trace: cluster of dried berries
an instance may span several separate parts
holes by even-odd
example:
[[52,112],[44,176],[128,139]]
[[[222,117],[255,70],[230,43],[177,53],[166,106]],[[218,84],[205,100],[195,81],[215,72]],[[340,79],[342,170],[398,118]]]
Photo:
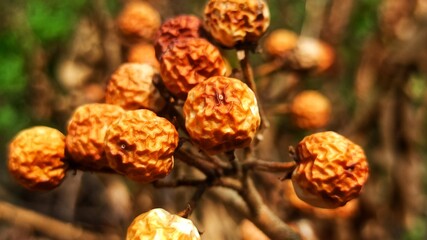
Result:
[[324,208],[336,208],[344,205],[349,201],[357,197],[368,177],[368,165],[365,154],[361,147],[342,136],[334,132],[329,131],[312,134],[306,137],[299,143],[296,149],[296,156],[298,164],[292,175],[292,182],[298,197],[311,205]]
[[295,96],[290,106],[290,112],[296,125],[300,128],[305,129],[313,129],[325,127],[329,123],[331,112],[331,104],[329,100],[323,95],[317,91],[311,90],[307,90],[301,92]]
[[237,79],[218,76],[204,81],[199,84],[190,91],[184,105],[185,124],[186,128],[192,139],[202,149],[211,154],[233,150],[237,148],[247,147],[251,142],[260,124],[260,117],[256,97],[252,90],[244,83]]
[[128,228],[127,233],[126,240],[141,240],[164,239],[191,240],[200,240],[201,238],[199,233],[197,229],[194,225],[191,220],[170,213],[165,210],[160,208],[156,208],[151,210],[136,217]]

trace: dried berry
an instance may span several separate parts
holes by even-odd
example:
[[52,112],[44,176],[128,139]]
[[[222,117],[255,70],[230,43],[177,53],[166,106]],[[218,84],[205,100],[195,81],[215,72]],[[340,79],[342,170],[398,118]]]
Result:
[[212,76],[223,76],[227,71],[226,65],[218,49],[203,38],[186,38],[184,39],[178,39],[171,44],[168,49],[163,55],[160,61],[161,73],[164,83],[168,90],[179,98],[185,99],[189,90],[199,83]]
[[314,206],[326,208],[334,208],[342,206],[359,195],[362,188],[368,177],[368,164],[363,149],[346,138],[334,132],[329,131],[313,134],[304,138],[297,146],[296,153],[298,164],[292,175],[292,182],[298,197],[304,201]]
[[329,69],[332,65],[335,59],[335,55],[333,49],[327,44],[317,39],[306,37],[300,37],[296,46],[292,52],[289,57],[289,61],[292,68],[299,70],[312,70],[319,73]]
[[141,240],[164,239],[189,240],[201,240],[199,233],[197,229],[194,225],[191,220],[170,213],[165,210],[160,208],[156,208],[151,210],[136,217],[128,228],[127,233],[126,240]]
[[159,13],[152,6],[145,2],[141,1],[129,1],[124,7],[120,13],[117,19],[117,26],[120,34],[126,42],[133,43],[140,42],[146,40],[153,40],[156,33],[161,24],[161,18]]
[[110,167],[109,166],[103,148],[104,139],[108,126],[125,112],[121,107],[115,105],[94,103],[92,104],[86,104],[79,107],[75,110],[68,124],[67,130],[66,143],[67,150],[73,161],[89,170],[96,170]]
[[329,123],[331,111],[331,104],[329,100],[323,95],[317,91],[310,90],[306,90],[298,94],[293,100],[290,106],[290,111],[294,120],[295,124],[300,128],[305,129],[312,129],[325,127]]
[[270,14],[267,4],[262,0],[210,0],[207,4],[204,11],[204,25],[207,31],[211,34],[213,38],[226,47],[232,47],[243,44],[252,44],[257,42],[264,33],[268,27],[270,22]]
[[186,38],[197,38],[201,37],[202,21],[198,17],[191,15],[180,15],[169,19],[162,24],[156,36],[155,41],[155,50],[157,58],[159,59],[173,41],[177,39]]
[[297,43],[298,39],[298,38],[297,34],[291,31],[284,29],[277,29],[269,34],[265,39],[264,44],[264,49],[265,51],[269,56],[283,58],[293,49],[294,49]]
[[207,152],[211,154],[227,151],[248,146],[252,140],[260,124],[260,116],[258,110],[257,101],[255,95],[249,87],[238,79],[216,76],[208,79],[199,84],[190,91],[183,107],[185,118],[185,122],[186,128],[194,142]]
[[119,120],[110,125],[105,138],[104,147],[111,168],[133,180],[141,182],[150,182],[166,176],[172,170],[174,163],[173,153],[178,144],[178,134],[173,124],[164,118],[157,116],[153,111],[142,109],[140,110],[128,111],[119,118]]
[[157,73],[156,69],[150,65],[146,64],[132,63],[124,63],[113,73],[108,83],[106,94],[106,103],[118,105],[127,110],[133,110],[143,108],[149,109],[155,111],[161,110],[165,104],[164,100],[153,83],[153,79]]
[[148,64],[152,66],[156,69],[160,69],[159,63],[155,55],[154,45],[147,43],[141,43],[130,46],[127,57],[127,61],[130,62],[135,63]]
[[9,146],[9,155],[8,168],[13,177],[23,186],[31,190],[50,190],[58,186],[62,181],[65,176],[66,166],[63,161],[65,153],[65,136],[57,130],[52,128],[41,126],[37,126],[20,131],[12,141]]

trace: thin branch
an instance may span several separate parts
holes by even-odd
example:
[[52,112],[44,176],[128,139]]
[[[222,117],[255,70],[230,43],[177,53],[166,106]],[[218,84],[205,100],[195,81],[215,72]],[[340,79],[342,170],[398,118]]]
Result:
[[290,172],[294,170],[296,166],[296,162],[277,162],[261,160],[252,160],[254,161],[249,161],[242,163],[243,167],[243,168],[247,169],[263,171],[272,172]]
[[172,180],[168,181],[164,180],[160,180],[153,182],[153,186],[157,188],[174,188],[184,186],[196,187],[200,187],[201,185],[205,185],[207,181],[206,179],[179,179],[175,180]]
[[199,201],[204,193],[207,189],[208,186],[206,184],[204,185],[199,186],[188,203],[187,208],[182,211],[179,213],[177,214],[182,217],[187,218],[191,215],[194,209],[196,208]]
[[44,234],[49,237],[54,239],[69,240],[85,239],[86,240],[102,240],[100,239],[116,240],[120,239],[119,236],[110,234],[106,235],[91,232],[83,229],[83,228],[75,226],[70,223],[66,223],[30,210],[24,209],[6,202],[0,201],[0,219],[8,222],[14,225],[26,228],[31,228]]
[[208,176],[214,176],[218,175],[218,170],[213,163],[204,160],[194,156],[180,148],[181,149],[176,150],[174,155],[179,159],[185,163],[196,168]]

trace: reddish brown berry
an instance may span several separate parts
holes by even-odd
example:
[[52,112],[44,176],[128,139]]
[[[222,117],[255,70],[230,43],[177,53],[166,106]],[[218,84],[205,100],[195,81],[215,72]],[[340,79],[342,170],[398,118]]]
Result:
[[50,190],[57,187],[62,181],[65,176],[66,166],[63,161],[65,153],[65,136],[57,130],[52,128],[41,126],[37,126],[20,131],[12,141],[9,146],[9,154],[8,169],[12,176],[23,186],[31,190]]
[[201,37],[202,21],[198,17],[191,15],[180,15],[169,19],[162,24],[156,36],[155,41],[155,50],[157,58],[159,59],[173,41],[177,39],[186,38],[197,38]]
[[199,233],[197,229],[194,225],[191,220],[170,213],[165,210],[160,208],[156,208],[151,210],[136,217],[128,228],[127,233],[126,240],[140,240],[165,239],[188,240],[201,240]]
[[300,128],[305,129],[312,129],[325,127],[329,123],[331,112],[331,104],[329,100],[323,95],[317,91],[307,90],[302,92],[295,96],[290,106],[290,111],[294,120],[295,124]]
[[185,99],[189,90],[199,83],[212,76],[222,76],[226,74],[227,70],[226,65],[219,50],[213,45],[203,38],[186,38],[184,39],[178,39],[171,44],[160,60],[161,74],[165,85],[171,93],[180,98]]
[[120,13],[117,19],[117,26],[120,34],[124,39],[127,43],[133,43],[140,42],[146,40],[153,40],[156,33],[161,24],[161,20],[160,15],[153,7],[146,2],[140,1],[129,1],[124,7]]
[[189,93],[184,105],[185,124],[192,140],[208,153],[213,154],[218,153],[248,146],[251,142],[260,124],[260,116],[258,110],[257,101],[255,96],[251,89],[245,84],[238,79],[216,76],[202,82],[192,89]]
[[264,44],[264,49],[266,54],[270,56],[275,57],[283,58],[290,53],[291,50],[294,49],[297,44],[298,38],[297,34],[291,31],[284,29],[277,29],[269,34],[265,39]]
[[110,125],[105,138],[104,147],[111,168],[133,180],[141,182],[150,182],[166,176],[172,170],[174,163],[173,153],[178,144],[178,134],[173,124],[164,118],[157,116],[153,111],[142,109],[138,110],[128,111],[119,118],[119,120]]
[[106,132],[109,125],[120,117],[125,111],[119,106],[107,104],[95,104],[86,104],[79,107],[75,110],[68,123],[66,141],[67,150],[74,162],[89,170],[95,170],[109,167],[103,148],[103,144]]
[[257,42],[264,33],[268,27],[270,22],[270,15],[268,7],[265,1],[261,0],[210,0],[207,4],[204,11],[204,25],[206,29],[216,41],[227,47],[233,47],[242,44],[252,44]]
[[148,64],[152,66],[156,69],[160,69],[159,63],[155,55],[154,45],[147,43],[141,43],[130,46],[128,53],[127,60],[129,62],[135,63]]
[[160,111],[166,103],[153,83],[153,79],[158,72],[155,68],[148,64],[130,63],[124,63],[113,73],[108,83],[106,93],[106,103],[118,105],[127,110],[133,110],[143,108],[149,109],[155,111]]
[[292,182],[298,197],[313,206],[327,208],[334,208],[345,205],[349,201],[357,197],[368,177],[368,165],[365,154],[361,147],[355,144],[346,138],[334,132],[329,131],[313,134],[304,138],[297,146],[296,152],[298,164],[292,175]]

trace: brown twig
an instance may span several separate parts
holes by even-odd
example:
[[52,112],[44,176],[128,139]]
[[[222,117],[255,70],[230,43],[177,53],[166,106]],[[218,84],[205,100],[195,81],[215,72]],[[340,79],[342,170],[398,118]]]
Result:
[[180,148],[181,149],[176,150],[174,155],[179,159],[185,163],[196,168],[208,176],[214,176],[218,175],[218,171],[219,169],[212,163],[194,156]]
[[200,186],[199,186],[194,193],[192,197],[188,203],[186,209],[185,209],[179,213],[177,214],[182,217],[187,218],[191,215],[193,211],[197,206],[197,205],[203,194],[206,190],[208,186],[205,184]]
[[120,239],[119,236],[114,235],[110,234],[107,235],[95,233],[85,230],[80,227],[75,226],[69,223],[62,222],[53,218],[25,209],[19,207],[6,202],[0,201],[0,219],[8,222],[14,225],[26,228],[30,228],[40,232],[53,239],[72,240],[82,239],[89,240],[97,240],[106,239],[113,240]]
[[243,167],[243,168],[247,169],[271,172],[290,172],[294,170],[296,166],[296,162],[277,162],[261,160],[251,160],[253,161],[249,161],[242,163]]

